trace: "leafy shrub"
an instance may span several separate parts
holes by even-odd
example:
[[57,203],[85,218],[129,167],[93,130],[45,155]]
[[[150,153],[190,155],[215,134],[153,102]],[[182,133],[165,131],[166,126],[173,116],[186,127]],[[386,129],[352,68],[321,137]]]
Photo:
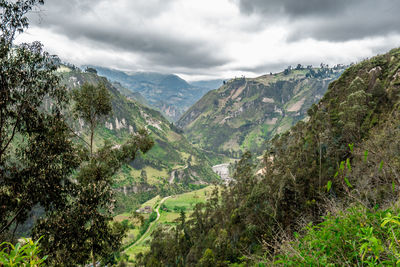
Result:
[[47,255],[41,258],[38,256],[40,252],[40,248],[39,243],[40,239],[34,242],[30,239],[24,239],[26,244],[18,243],[14,246],[14,245],[8,242],[3,242],[0,246],[1,251],[0,252],[0,265],[8,267],[17,266],[44,266],[44,263],[47,258]]
[[125,219],[120,223],[122,224],[124,228],[129,229],[134,229],[135,227],[136,226],[132,224],[129,220]]
[[182,212],[186,211],[186,207],[182,206],[174,206],[173,209],[175,212],[181,212],[184,211]]
[[395,266],[400,262],[400,245],[398,240],[400,239],[400,217],[391,215],[393,212],[399,215],[400,209],[395,209],[379,210],[373,209],[371,210],[364,207],[354,207],[340,213],[336,216],[329,215],[325,217],[323,222],[317,225],[308,224],[304,237],[300,237],[298,233],[295,233],[296,240],[283,246],[281,254],[276,257],[274,264],[281,264],[287,266],[342,266],[340,265],[363,266],[388,265]]

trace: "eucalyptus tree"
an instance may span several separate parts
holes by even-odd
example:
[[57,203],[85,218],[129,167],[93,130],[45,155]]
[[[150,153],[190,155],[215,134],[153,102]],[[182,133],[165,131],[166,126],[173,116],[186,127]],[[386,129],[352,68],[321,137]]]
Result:
[[[27,13],[44,2],[40,0],[14,1],[0,0],[0,138],[0,241],[11,238],[20,224],[26,220],[33,207],[40,205],[47,212],[63,208],[70,193],[71,185],[69,178],[70,174],[78,167],[79,162],[62,111],[67,103],[67,93],[65,88],[59,85],[59,78],[55,73],[58,60],[44,51],[42,45],[38,42],[28,44],[14,45],[16,34],[23,32],[28,26]],[[44,100],[52,102],[51,108],[45,109],[43,105]]]

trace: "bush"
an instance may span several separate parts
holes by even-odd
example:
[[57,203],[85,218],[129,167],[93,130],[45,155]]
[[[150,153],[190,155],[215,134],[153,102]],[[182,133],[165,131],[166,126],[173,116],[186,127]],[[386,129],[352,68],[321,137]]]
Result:
[[[387,265],[396,266],[400,261],[400,244],[398,243],[400,238],[400,209],[392,210],[393,209],[384,210],[368,209],[364,207],[355,207],[340,213],[336,216],[329,215],[325,217],[323,222],[314,226],[310,223],[306,228],[306,232],[303,237],[299,237],[299,234],[295,233],[296,240],[283,246],[282,253],[276,257],[274,264],[281,264],[287,266],[341,266],[345,265],[352,266],[367,265],[371,266],[378,265]],[[399,215],[392,216],[393,212]]]
[[38,256],[40,252],[39,240],[34,242],[30,239],[25,239],[25,244],[17,243],[14,247],[14,245],[8,242],[3,242],[0,246],[0,265],[9,267],[16,266],[44,266],[44,262],[47,258],[47,255],[41,258]]
[[186,211],[186,207],[182,206],[174,206],[173,209],[175,212],[183,212],[181,211],[185,212]]

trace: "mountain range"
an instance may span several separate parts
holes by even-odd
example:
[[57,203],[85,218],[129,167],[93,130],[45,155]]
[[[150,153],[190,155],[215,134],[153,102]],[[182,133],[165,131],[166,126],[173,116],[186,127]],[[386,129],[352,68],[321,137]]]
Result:
[[247,78],[243,77],[232,79],[224,83],[219,89],[210,91],[188,110],[179,120],[176,124],[183,129],[188,139],[195,145],[203,149],[237,158],[246,150],[262,153],[265,148],[265,142],[275,135],[286,131],[297,122],[306,118],[308,109],[322,98],[327,89],[329,84],[340,76],[345,67],[339,65],[333,68],[324,67],[320,68],[304,67],[289,68],[280,73],[268,74],[255,78]]
[[[211,169],[213,159],[207,157],[198,149],[193,147],[176,127],[172,124],[158,111],[154,110],[134,99],[129,99],[120,93],[121,90],[127,90],[119,84],[111,83],[104,77],[98,76],[95,72],[87,71],[81,71],[80,69],[63,66],[58,70],[62,78],[63,83],[71,89],[79,87],[84,83],[98,84],[101,83],[105,84],[112,97],[113,114],[98,128],[94,145],[101,144],[106,140],[111,142],[118,146],[129,134],[133,134],[142,128],[146,128],[155,142],[154,146],[146,155],[142,155],[130,164],[123,167],[121,172],[115,179],[115,188],[132,187],[143,178],[143,170],[146,174],[146,181],[149,185],[166,184],[179,184],[183,187],[187,188],[191,185],[198,185],[217,180],[217,177]],[[75,127],[80,135],[85,136],[85,124],[80,121]]]
[[[128,90],[120,91],[127,97],[136,99],[140,98],[145,99],[146,104],[162,112],[169,120],[174,121],[178,120],[181,115],[191,106],[207,92],[211,89],[216,89],[222,84],[222,80],[198,81],[191,84],[174,74],[165,74],[153,72],[126,72],[109,68],[94,66],[83,66],[86,68],[95,69],[99,75],[107,77],[112,82],[117,82]],[[142,96],[141,98],[138,94]]]

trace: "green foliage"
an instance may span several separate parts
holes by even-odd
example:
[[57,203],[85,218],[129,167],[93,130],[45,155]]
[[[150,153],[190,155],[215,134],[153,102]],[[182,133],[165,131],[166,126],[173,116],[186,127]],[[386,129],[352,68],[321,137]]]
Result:
[[107,116],[111,113],[112,109],[111,100],[111,96],[104,84],[100,84],[97,86],[88,83],[84,83],[80,89],[75,89],[73,92],[73,98],[75,102],[74,109],[77,118],[82,119],[85,123],[89,124],[90,132],[90,151],[92,155],[93,149],[93,144],[94,132],[99,123]]
[[44,211],[44,216],[50,216],[54,212],[58,212],[63,210],[74,187],[69,177],[79,165],[79,159],[76,152],[77,148],[70,138],[70,131],[62,112],[68,100],[66,88],[59,85],[59,78],[55,72],[59,59],[43,51],[43,47],[39,42],[17,45],[13,43],[17,33],[28,27],[28,20],[25,14],[44,2],[40,0],[16,1],[8,1],[0,0],[1,11],[0,16],[0,89],[0,193],[0,241],[13,239],[18,227],[28,219],[32,209],[40,204]]
[[202,267],[212,267],[216,266],[215,257],[215,256],[212,250],[208,248],[209,249],[206,249],[203,256],[199,261],[199,263],[195,266]]
[[112,223],[112,213],[114,205],[113,192],[111,186],[113,182],[112,177],[120,168],[122,164],[135,158],[139,151],[146,152],[151,148],[153,141],[145,131],[140,131],[137,135],[133,136],[122,145],[119,149],[113,148],[111,144],[107,143],[90,157],[88,161],[84,161],[75,177],[76,182],[79,187],[76,195],[71,196],[69,204],[65,207],[63,211],[55,214],[50,218],[42,219],[34,230],[34,236],[45,234],[42,243],[45,253],[49,255],[49,260],[56,265],[67,261],[72,262],[85,263],[91,255],[94,262],[96,257],[104,258],[118,250],[127,228],[119,223]]
[[100,84],[97,86],[88,83],[84,83],[80,89],[75,89],[73,92],[73,98],[75,102],[74,110],[77,114],[77,118],[82,118],[84,121],[94,125],[91,127],[96,127],[100,119],[110,114],[112,110],[111,101],[111,96],[104,84]]
[[174,206],[173,209],[175,212],[179,212],[187,210],[186,209],[186,207],[182,206]]
[[155,221],[157,217],[157,214],[154,210],[150,215],[148,219],[144,221],[140,229],[139,236],[135,239],[137,240],[146,232],[151,223],[151,222]]
[[368,209],[363,207],[355,207],[339,213],[335,216],[331,215],[324,217],[324,221],[316,225],[309,224],[305,230],[305,235],[282,247],[284,252],[276,257],[274,264],[288,266],[325,266],[348,265],[374,266],[379,265],[392,266],[396,266],[400,259],[398,239],[400,234],[400,225],[398,216],[392,216],[392,212],[398,214],[400,210],[396,208],[385,210]]
[[[44,52],[40,43],[13,45],[15,33],[23,31],[28,25],[25,14],[43,1],[27,0],[29,1],[1,1],[0,76],[1,85],[0,100],[0,202],[0,240],[12,240],[19,225],[26,221],[35,207],[44,210],[32,229],[32,237],[37,238],[43,236],[41,243],[41,251],[34,249],[35,253],[50,255],[47,260],[50,265],[64,265],[85,264],[91,256],[94,263],[97,257],[105,257],[118,250],[126,229],[122,224],[112,222],[112,213],[114,205],[112,185],[114,176],[122,165],[134,160],[139,151],[145,153],[155,144],[146,131],[139,130],[117,149],[107,141],[95,151],[93,144],[94,132],[100,121],[111,112],[111,97],[105,85],[93,86],[85,83],[81,90],[74,92],[77,115],[87,123],[90,129],[90,156],[87,147],[81,146],[82,137],[74,133],[64,117],[68,110],[68,96],[66,88],[59,85],[60,78],[56,74],[58,59]],[[12,249],[29,251],[27,247],[17,245]]]
[[[189,219],[182,226],[169,229],[160,229],[154,233],[151,249],[143,258],[143,263],[155,262],[161,265],[175,265],[179,261],[183,265],[196,266],[205,255],[204,261],[213,259],[216,266],[234,264],[251,265],[256,258],[265,255],[274,255],[285,237],[296,238],[295,232],[302,230],[298,222],[310,222],[308,232],[293,254],[282,254],[284,260],[293,261],[293,266],[303,265],[310,266],[343,265],[397,264],[395,253],[398,237],[397,229],[393,229],[395,234],[390,237],[386,224],[382,227],[382,221],[386,216],[385,211],[369,208],[383,206],[398,200],[400,177],[400,149],[397,142],[400,138],[398,85],[393,81],[400,59],[399,49],[354,66],[345,71],[340,79],[330,84],[328,91],[319,103],[311,108],[309,122],[299,122],[287,132],[275,137],[269,142],[262,162],[255,170],[250,153],[245,153],[238,164],[234,176],[236,182],[217,196],[211,197],[207,203],[197,205]],[[339,213],[336,217],[330,216],[322,217],[332,204],[337,207],[358,205],[362,207]],[[372,91],[378,78],[385,85],[384,94],[377,94]],[[282,81],[278,90],[284,98],[289,95]],[[241,87],[250,80],[238,79],[231,82]],[[204,121],[202,128],[212,115],[198,118]],[[231,95],[221,89],[221,98]],[[262,168],[265,175],[254,176]],[[391,212],[397,215],[400,210],[396,209]],[[205,97],[214,97],[214,91]],[[207,106],[205,101],[198,104]],[[229,83],[222,88],[229,88]]]
[[0,246],[0,264],[5,267],[22,266],[33,266],[37,267],[40,266],[44,266],[47,256],[40,258],[39,254],[40,252],[39,238],[38,240],[34,242],[30,239],[24,239],[24,242],[14,245],[8,242],[3,242]]

